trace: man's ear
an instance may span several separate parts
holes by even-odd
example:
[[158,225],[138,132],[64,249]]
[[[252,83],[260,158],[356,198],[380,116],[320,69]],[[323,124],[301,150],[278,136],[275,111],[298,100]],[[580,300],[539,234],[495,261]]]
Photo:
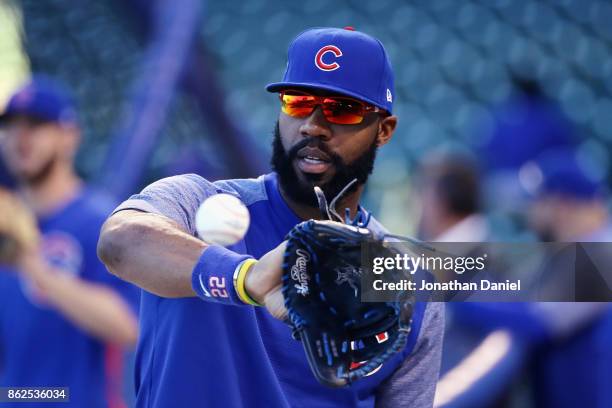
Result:
[[392,137],[394,132],[397,125],[397,117],[393,115],[383,118],[380,123],[377,138],[377,146],[380,147],[386,144]]

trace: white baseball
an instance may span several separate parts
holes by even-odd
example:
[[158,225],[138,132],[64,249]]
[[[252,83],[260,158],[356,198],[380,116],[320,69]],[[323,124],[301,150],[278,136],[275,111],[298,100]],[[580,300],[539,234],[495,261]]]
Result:
[[203,202],[196,213],[196,228],[200,238],[209,244],[214,244],[224,246],[229,246],[241,240],[244,236],[250,224],[250,217],[247,207],[237,198],[228,194],[217,194],[210,197]]

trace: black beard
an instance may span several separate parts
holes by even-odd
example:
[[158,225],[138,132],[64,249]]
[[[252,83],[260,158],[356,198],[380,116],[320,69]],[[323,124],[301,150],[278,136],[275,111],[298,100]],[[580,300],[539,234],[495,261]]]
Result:
[[48,179],[54,168],[59,163],[59,158],[54,154],[36,173],[29,175],[20,175],[19,179],[26,184],[33,187],[36,187],[44,183]]
[[[271,162],[272,169],[278,174],[281,187],[291,200],[310,207],[318,208],[318,203],[313,188],[318,185],[323,191],[329,203],[353,179],[357,179],[357,183],[353,184],[345,194],[353,192],[361,185],[365,184],[374,167],[377,150],[376,139],[369,147],[367,151],[351,163],[346,164],[340,156],[330,151],[320,139],[316,137],[305,138],[286,152],[281,141],[278,120],[274,129],[273,146],[273,152]],[[302,182],[298,176],[293,166],[293,162],[297,155],[298,151],[307,145],[314,146],[328,155],[336,171],[332,179],[325,183],[321,184],[322,175],[312,174],[304,174],[308,181],[307,183]]]

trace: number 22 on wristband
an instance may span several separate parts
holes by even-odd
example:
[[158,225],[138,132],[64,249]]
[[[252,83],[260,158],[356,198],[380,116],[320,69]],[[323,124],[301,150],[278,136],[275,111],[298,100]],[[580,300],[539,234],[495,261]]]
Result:
[[229,296],[226,287],[226,281],[224,277],[219,277],[213,276],[209,278],[209,283],[210,293],[213,297],[228,298]]

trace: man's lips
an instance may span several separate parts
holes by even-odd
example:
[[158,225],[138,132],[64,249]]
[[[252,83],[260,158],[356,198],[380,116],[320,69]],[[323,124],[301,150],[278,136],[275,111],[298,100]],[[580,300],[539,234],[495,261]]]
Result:
[[317,148],[309,147],[304,147],[298,151],[296,159],[298,167],[302,172],[307,173],[318,174],[323,173],[331,167],[332,163],[330,157],[325,153]]

